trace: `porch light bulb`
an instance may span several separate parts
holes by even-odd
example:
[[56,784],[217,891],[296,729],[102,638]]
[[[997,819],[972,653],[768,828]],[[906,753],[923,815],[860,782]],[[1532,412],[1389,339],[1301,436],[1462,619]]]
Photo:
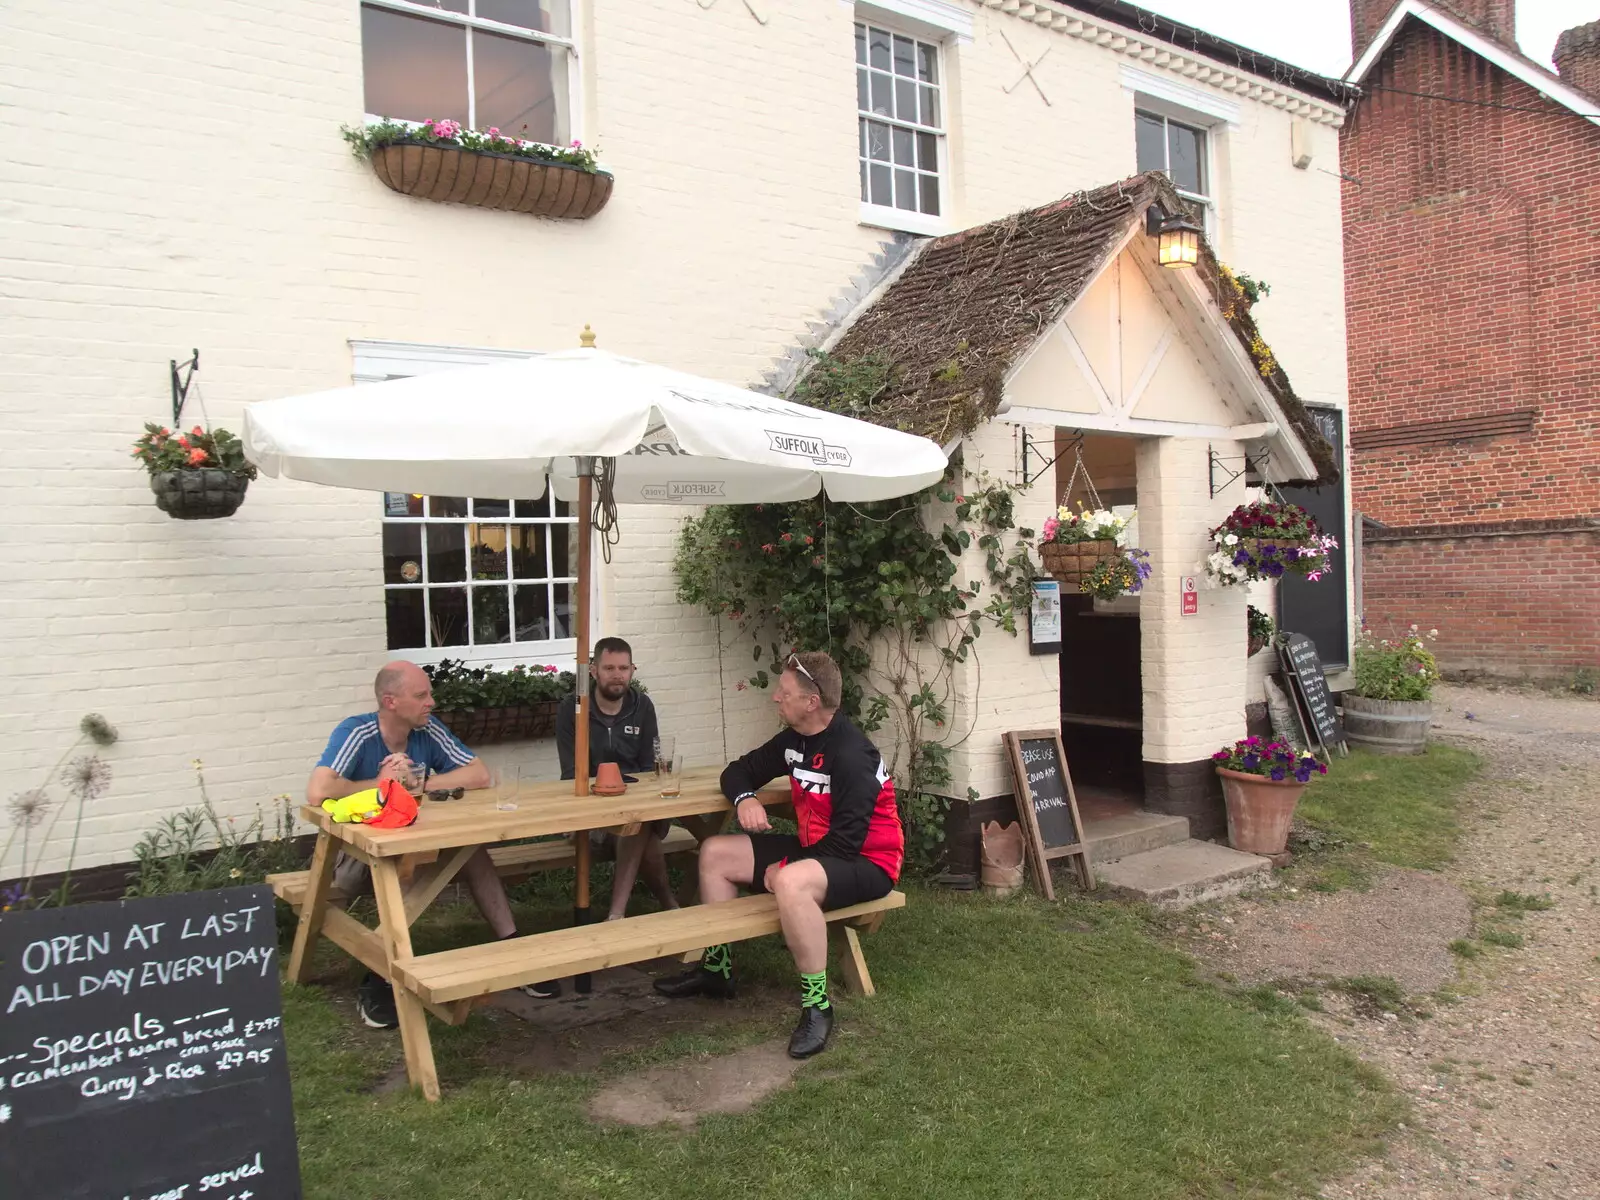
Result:
[[1159,236],[1159,262],[1166,267],[1176,269],[1196,266],[1198,262],[1198,252],[1200,228],[1182,214],[1168,218],[1161,226]]

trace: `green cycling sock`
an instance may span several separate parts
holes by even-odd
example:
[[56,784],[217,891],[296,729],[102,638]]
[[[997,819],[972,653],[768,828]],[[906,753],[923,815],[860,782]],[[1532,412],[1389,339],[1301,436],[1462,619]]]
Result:
[[831,1007],[827,989],[827,972],[824,970],[816,973],[804,973],[800,975],[802,991],[802,1007],[813,1007],[826,1010]]
[[700,966],[710,972],[731,979],[732,967],[731,948],[726,944],[719,944],[705,948]]

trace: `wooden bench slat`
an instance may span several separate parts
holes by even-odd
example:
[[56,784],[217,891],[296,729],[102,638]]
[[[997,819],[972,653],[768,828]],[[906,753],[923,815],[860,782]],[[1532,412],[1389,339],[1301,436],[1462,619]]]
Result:
[[[714,943],[743,940],[781,931],[775,897],[759,894],[728,901],[654,913],[621,921],[573,927],[399,960],[394,965],[397,976],[426,1002],[437,1004],[493,993],[515,987],[678,954]],[[829,923],[855,920],[904,906],[906,897],[894,890],[882,899],[825,913]]]

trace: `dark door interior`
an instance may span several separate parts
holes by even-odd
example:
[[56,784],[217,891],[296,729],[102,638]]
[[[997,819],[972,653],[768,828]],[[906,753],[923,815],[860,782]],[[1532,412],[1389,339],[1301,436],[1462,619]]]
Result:
[[[1350,586],[1349,554],[1345,541],[1345,502],[1342,478],[1319,488],[1287,487],[1280,489],[1285,499],[1306,509],[1341,544],[1331,555],[1332,570],[1315,583],[1294,575],[1285,575],[1280,583],[1279,599],[1280,627],[1310,636],[1325,667],[1348,666],[1348,590]],[[1344,414],[1337,409],[1308,407],[1308,413],[1334,449],[1335,462],[1344,466]]]

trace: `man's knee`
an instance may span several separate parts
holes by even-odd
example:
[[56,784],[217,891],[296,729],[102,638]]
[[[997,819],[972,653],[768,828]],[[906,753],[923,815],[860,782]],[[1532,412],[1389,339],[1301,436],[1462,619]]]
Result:
[[821,866],[814,859],[805,859],[790,863],[780,869],[775,876],[772,891],[780,903],[808,900],[820,905],[826,894],[827,882],[826,875]]
[[748,837],[740,834],[711,836],[701,846],[699,852],[700,871],[703,876],[733,877],[740,874],[748,874],[747,862],[752,856]]

